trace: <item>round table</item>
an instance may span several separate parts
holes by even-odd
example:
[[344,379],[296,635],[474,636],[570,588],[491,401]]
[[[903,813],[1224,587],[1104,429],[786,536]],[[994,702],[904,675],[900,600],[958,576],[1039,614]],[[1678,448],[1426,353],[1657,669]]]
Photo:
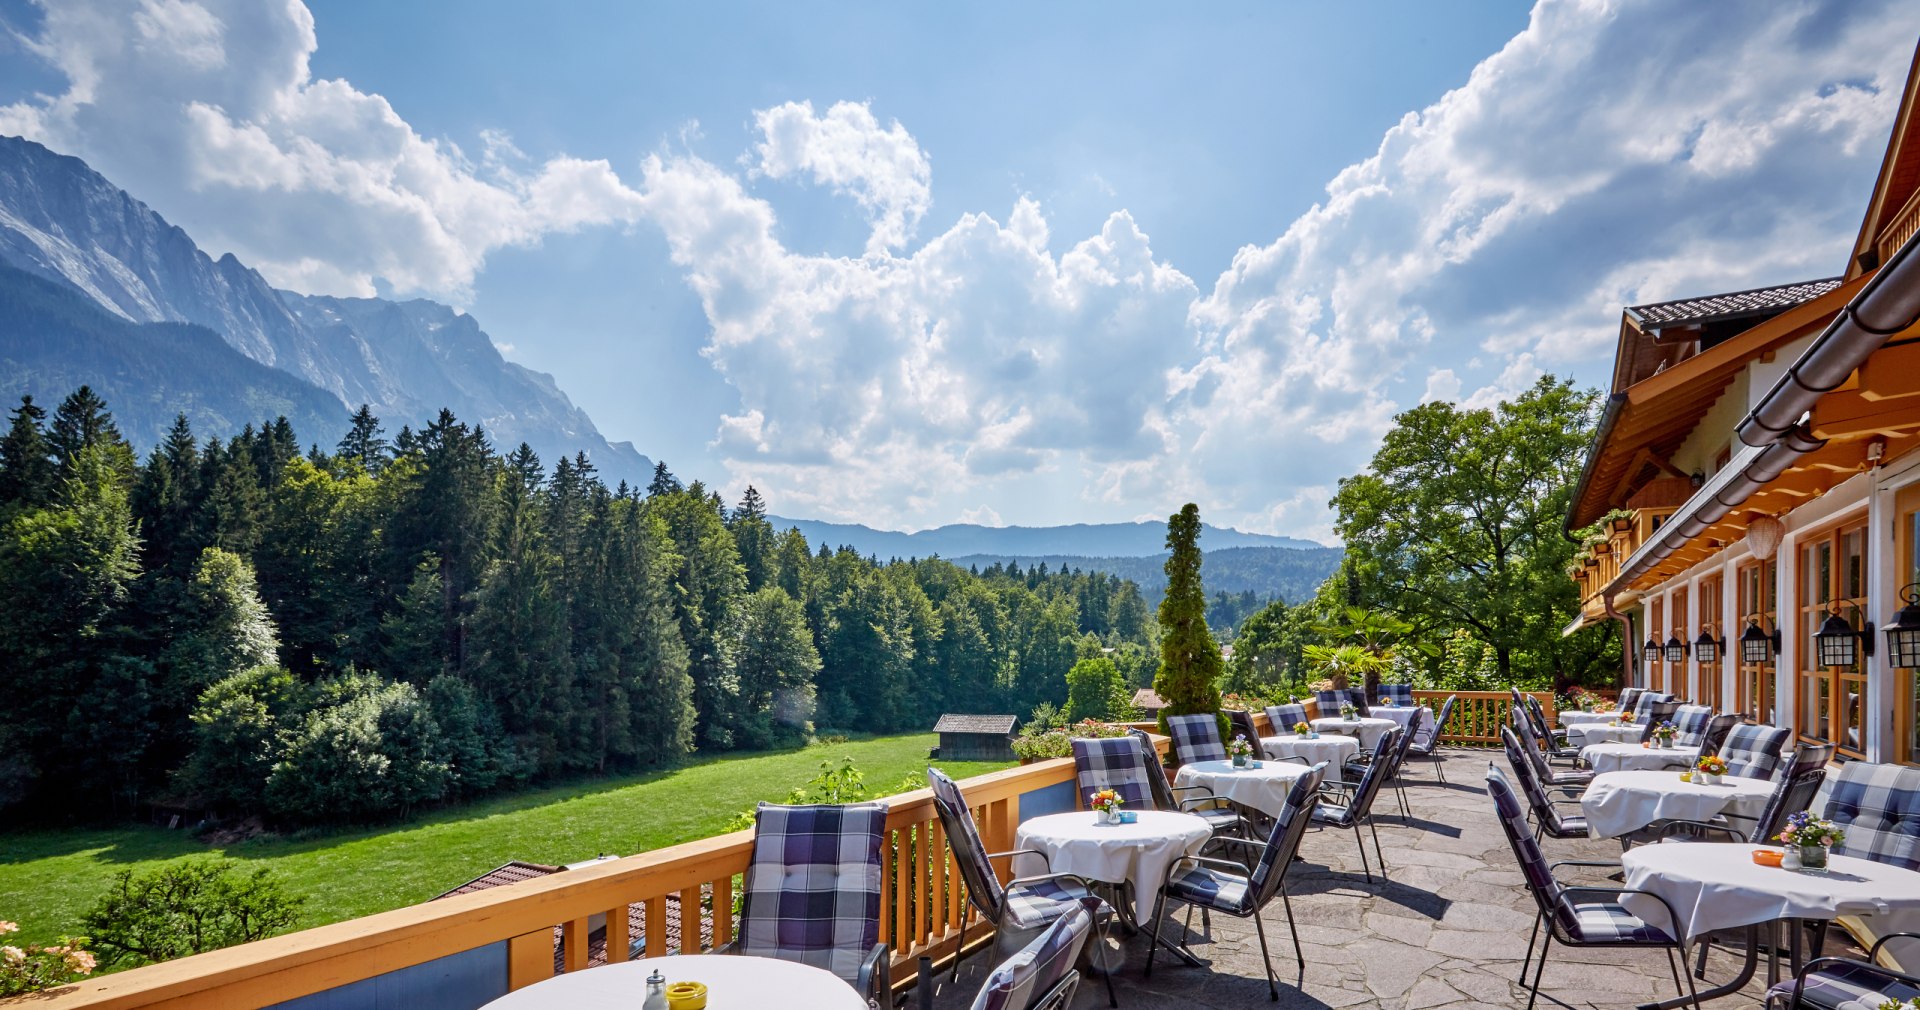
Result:
[[708,985],[711,1007],[801,1006],[826,1010],[868,1010],[867,999],[829,971],[795,962],[755,956],[710,954],[668,956],[606,965],[562,974],[508,994],[484,1005],[487,1010],[636,1010],[645,996],[645,980],[656,968],[670,982],[697,981]]
[[1230,761],[1204,761],[1183,765],[1177,772],[1175,782],[1176,786],[1203,786],[1218,796],[1277,818],[1285,810],[1285,802],[1296,780],[1308,773],[1310,766],[1294,761],[1270,760],[1260,761],[1259,766],[1235,770]]
[[1561,728],[1568,728],[1578,725],[1589,725],[1597,723],[1607,723],[1618,719],[1620,711],[1591,712],[1572,710],[1562,710],[1556,714],[1557,722]]
[[1039,816],[1020,823],[1016,832],[1015,849],[1034,849],[1046,854],[1045,865],[1030,853],[1014,856],[1014,873],[1017,878],[1050,872],[1074,874],[1093,881],[1133,885],[1136,923],[1149,923],[1156,898],[1171,865],[1180,858],[1197,854],[1212,834],[1206,820],[1190,814],[1168,811],[1140,810],[1136,824],[1101,824],[1092,810]]
[[1676,746],[1668,748],[1644,747],[1637,743],[1604,743],[1586,746],[1580,752],[1580,762],[1599,773],[1629,770],[1661,770],[1673,766],[1675,771],[1692,767],[1699,757],[1699,746]]
[[1359,755],[1359,740],[1351,736],[1329,733],[1311,737],[1292,734],[1262,737],[1260,743],[1269,758],[1298,757],[1312,763],[1325,762],[1336,769],[1347,760]]
[[1421,728],[1414,741],[1417,744],[1432,738],[1437,729],[1435,722],[1435,713],[1428,706],[1370,706],[1369,717],[1389,718],[1403,728],[1407,726],[1415,712],[1423,712]]
[[1364,717],[1349,720],[1334,716],[1313,719],[1310,724],[1315,731],[1322,733],[1339,733],[1357,736],[1360,747],[1370,752],[1382,735],[1399,724],[1390,718]]
[[1644,726],[1637,724],[1616,725],[1602,722],[1571,725],[1566,731],[1569,746],[1577,747],[1605,743],[1638,743],[1644,734]]
[[1716,785],[1703,785],[1681,780],[1677,771],[1630,770],[1610,772],[1596,776],[1581,796],[1580,805],[1586,817],[1591,838],[1621,837],[1662,820],[1685,820],[1708,821],[1722,812],[1756,821],[1776,786],[1769,780],[1726,776]]

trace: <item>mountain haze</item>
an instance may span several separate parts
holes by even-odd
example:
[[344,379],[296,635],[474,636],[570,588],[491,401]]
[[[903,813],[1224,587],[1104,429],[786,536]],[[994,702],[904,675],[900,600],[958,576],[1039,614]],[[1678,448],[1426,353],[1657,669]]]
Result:
[[[336,401],[334,423],[318,427],[296,424],[301,439],[331,447],[353,406],[369,403],[391,433],[403,425],[422,426],[445,407],[469,423],[478,423],[503,448],[527,442],[547,460],[584,451],[610,480],[645,481],[653,465],[628,442],[609,442],[548,376],[505,360],[471,316],[431,301],[333,298],[281,292],[229,253],[216,260],[198,248],[191,237],[80,161],[19,138],[0,138],[0,262],[81,293],[128,324],[188,323],[210,330],[246,358],[324,391]],[[106,356],[76,343],[65,360],[42,346],[34,356],[43,373],[15,381],[54,400],[80,381],[112,389]],[[254,383],[258,376],[221,368],[208,357],[201,378],[204,395],[217,397],[216,387]],[[36,323],[15,317],[0,338],[0,356],[13,357]],[[117,410],[141,409],[109,399]]]
[[[1343,549],[1315,546],[1300,548],[1264,547],[1237,547],[1203,551],[1202,579],[1209,596],[1222,592],[1233,594],[1250,591],[1263,598],[1276,597],[1294,605],[1312,597],[1322,582],[1339,568]],[[1137,583],[1150,606],[1157,606],[1165,590],[1165,554],[1139,557],[1097,557],[1051,554],[1028,556],[977,554],[950,558],[957,565],[984,569],[994,564],[1017,563],[1023,570],[1045,564],[1050,571],[1073,569],[1111,574]]]
[[[880,530],[861,525],[768,516],[770,522],[778,529],[797,527],[810,542],[836,548],[845,545],[879,558],[980,555],[994,555],[1004,558],[1059,554],[1092,557],[1142,557],[1161,554],[1165,550],[1166,524],[1154,522],[1078,524],[1050,527],[991,527],[972,524],[952,524],[912,533]],[[1242,532],[1203,524],[1202,541],[1208,551],[1232,547],[1322,548],[1316,543],[1289,537]]]

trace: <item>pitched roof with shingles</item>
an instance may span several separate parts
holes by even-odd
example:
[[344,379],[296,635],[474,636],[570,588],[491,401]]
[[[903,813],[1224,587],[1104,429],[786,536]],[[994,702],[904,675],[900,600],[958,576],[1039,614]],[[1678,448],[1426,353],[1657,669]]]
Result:
[[1011,734],[1018,717],[1011,715],[984,715],[947,713],[941,716],[934,728],[935,733],[962,733]]
[[1638,320],[1644,328],[1652,329],[1695,324],[1764,313],[1776,313],[1819,297],[1842,283],[1842,278],[1835,277],[1790,284],[1627,307],[1626,312]]
[[1166,707],[1165,702],[1150,688],[1140,688],[1133,697],[1132,702],[1134,707],[1147,710],[1158,710]]
[[[507,863],[438,896],[433,900],[471,893],[539,878],[565,871],[562,867],[516,861]],[[666,951],[677,952],[681,950],[679,897],[669,893],[664,900],[664,942]],[[630,904],[628,911],[630,945],[644,950],[646,938],[646,910],[644,904]],[[607,963],[605,928],[592,930],[589,939],[589,967]],[[553,929],[555,973],[564,972],[564,927],[557,925]],[[712,936],[712,917],[703,900],[699,918],[703,940]],[[702,885],[703,891],[710,896],[710,885]]]

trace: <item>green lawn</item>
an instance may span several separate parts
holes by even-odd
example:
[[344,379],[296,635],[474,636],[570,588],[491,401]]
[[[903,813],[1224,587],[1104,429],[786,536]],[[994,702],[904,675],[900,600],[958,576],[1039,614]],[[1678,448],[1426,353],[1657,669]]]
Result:
[[[780,800],[816,775],[822,761],[852,757],[871,791],[886,792],[912,772],[923,772],[935,735],[918,734],[702,760],[648,775],[585,781],[501,797],[427,815],[408,823],[295,838],[261,838],[223,848],[205,846],[185,832],[146,827],[0,832],[0,918],[19,922],[23,940],[40,943],[80,930],[79,919],[121,869],[145,870],[172,859],[217,852],[253,864],[271,866],[291,891],[308,896],[303,927],[379,912],[428,899],[511,859],[559,865],[605,853],[628,855],[718,833],[726,821],[759,800]],[[958,778],[1005,767],[993,763],[941,762],[939,767]]]

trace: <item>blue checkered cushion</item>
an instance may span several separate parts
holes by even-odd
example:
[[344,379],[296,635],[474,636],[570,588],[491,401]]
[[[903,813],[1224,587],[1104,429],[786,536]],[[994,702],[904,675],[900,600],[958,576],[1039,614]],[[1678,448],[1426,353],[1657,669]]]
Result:
[[1828,776],[1815,799],[1814,808],[1846,829],[1844,842],[1832,850],[1838,853],[1920,870],[1920,768],[1855,761],[1842,766],[1837,775]]
[[1672,720],[1676,728],[1675,744],[1682,746],[1699,746],[1714,715],[1713,709],[1709,706],[1695,705],[1683,705],[1678,707]]
[[1622,688],[1616,700],[1616,711],[1633,711],[1638,698],[1642,693],[1642,689],[1636,688]]
[[1319,717],[1326,718],[1334,718],[1339,716],[1341,705],[1351,703],[1351,699],[1345,690],[1330,690],[1316,691],[1315,696]]
[[1166,882],[1165,889],[1169,898],[1192,902],[1211,907],[1236,910],[1243,907],[1249,893],[1249,878],[1219,871],[1197,863],[1187,863]]
[[1673,695],[1655,692],[1649,690],[1642,693],[1637,699],[1633,710],[1635,715],[1635,724],[1645,725],[1647,719],[1650,715],[1655,704],[1663,702],[1670,702],[1674,700]]
[[1120,795],[1124,807],[1140,810],[1154,809],[1151,787],[1147,779],[1139,742],[1132,735],[1114,738],[1074,738],[1071,742],[1076,768],[1076,777],[1081,804],[1086,805],[1091,795],[1105,789],[1113,789]]
[[1308,721],[1305,706],[1300,704],[1283,704],[1281,705],[1267,706],[1265,710],[1272,725],[1272,733],[1276,735],[1285,735],[1292,734],[1294,725]]
[[1614,902],[1573,903],[1574,926],[1573,935],[1579,941],[1589,943],[1627,943],[1636,942],[1669,943],[1673,940],[1667,933],[1647,923]]
[[1016,928],[1032,928],[1047,924],[1067,912],[1073,906],[1089,899],[1094,900],[1096,909],[1101,902],[1081,885],[1071,880],[1057,879],[1044,879],[1010,886],[1005,891],[1009,920]]
[[1220,734],[1218,719],[1211,712],[1168,716],[1167,725],[1180,763],[1184,765],[1202,761],[1224,760],[1227,756]]
[[945,774],[937,769],[928,767],[928,781],[938,815],[953,852],[955,863],[965,883],[969,900],[989,922],[998,918],[1003,892],[970,808],[958,786]]
[[861,963],[878,941],[886,809],[883,803],[789,806],[760,803],[757,809],[752,858],[745,875],[743,909],[739,932],[741,953],[799,962],[830,971],[850,983],[857,983]]
[[1067,911],[1050,927],[991,971],[972,1005],[972,1010],[1028,1010],[1040,999],[1074,973],[1076,963],[1094,928],[1094,908],[1083,904]]
[[1409,684],[1399,683],[1383,683],[1379,686],[1380,696],[1395,706],[1414,706],[1413,687]]
[[1729,775],[1767,780],[1774,778],[1783,761],[1782,753],[1791,735],[1791,728],[1757,724],[1741,724],[1733,727],[1717,753],[1727,762]]
[[[1920,994],[1920,987],[1849,963],[1831,965],[1807,976],[1800,1006],[1828,1010],[1879,1010],[1885,1000],[1896,1000],[1903,1004]],[[1769,999],[1778,1001],[1780,1006],[1790,1007],[1796,980],[1788,977],[1768,990]]]

